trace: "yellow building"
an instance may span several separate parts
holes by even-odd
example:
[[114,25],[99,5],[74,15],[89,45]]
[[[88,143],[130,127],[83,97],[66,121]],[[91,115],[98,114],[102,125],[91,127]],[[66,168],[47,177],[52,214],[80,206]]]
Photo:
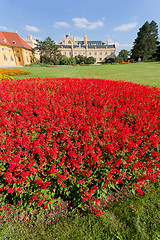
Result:
[[33,48],[28,45],[17,33],[13,32],[8,32],[0,31],[0,66],[22,66],[32,63],[30,62],[34,62],[34,52]]
[[105,43],[101,41],[89,41],[88,42],[86,33],[85,33],[83,41],[76,41],[76,40],[73,36],[73,39],[70,35],[66,35],[66,39],[61,42],[62,43],[57,44],[58,47],[61,52],[61,54],[66,56],[69,57],[73,56],[74,57],[78,55],[82,55],[86,57],[90,57],[91,56],[95,58],[96,59],[96,63],[100,63],[105,61],[105,59],[110,58],[115,58],[116,47],[115,43],[113,44],[109,44],[109,40],[107,38],[107,42]]

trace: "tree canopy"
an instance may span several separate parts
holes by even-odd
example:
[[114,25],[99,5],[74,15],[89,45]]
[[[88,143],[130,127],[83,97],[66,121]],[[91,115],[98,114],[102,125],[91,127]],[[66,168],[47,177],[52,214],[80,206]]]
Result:
[[138,34],[137,32],[137,37],[134,42],[133,47],[131,51],[132,56],[131,57],[136,59],[140,58],[144,60],[146,60],[153,57],[154,53],[155,53],[157,48],[158,32],[158,26],[156,22],[154,21],[153,20],[150,24],[147,20],[141,28],[140,27]]
[[130,55],[130,52],[128,50],[122,49],[119,53],[117,57],[116,58],[118,62],[123,62],[121,61],[127,62]]
[[59,63],[60,59],[62,56],[59,49],[58,48],[55,43],[54,40],[53,40],[49,37],[48,37],[43,41],[41,41],[37,40],[37,45],[36,49],[40,52],[40,62],[44,62],[48,64],[48,63],[57,64]]

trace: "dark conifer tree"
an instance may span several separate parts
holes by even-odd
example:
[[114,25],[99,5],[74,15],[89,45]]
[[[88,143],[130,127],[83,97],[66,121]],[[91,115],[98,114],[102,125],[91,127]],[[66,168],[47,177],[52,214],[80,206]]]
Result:
[[138,34],[137,32],[137,37],[134,42],[133,47],[131,51],[131,57],[136,59],[141,58],[142,60],[146,60],[150,58],[152,58],[155,53],[157,48],[158,32],[158,26],[156,22],[154,21],[153,20],[150,24],[147,20],[141,28],[140,27]]

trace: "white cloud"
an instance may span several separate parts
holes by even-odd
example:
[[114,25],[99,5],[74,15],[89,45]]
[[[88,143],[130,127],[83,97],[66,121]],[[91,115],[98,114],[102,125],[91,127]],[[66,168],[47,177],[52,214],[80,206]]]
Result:
[[99,21],[94,22],[90,22],[85,18],[73,18],[72,21],[73,21],[75,26],[78,28],[93,29],[95,29],[99,27],[103,27],[104,23],[103,22],[98,20]]
[[39,32],[39,29],[37,27],[33,26],[26,25],[25,28],[25,30],[35,32]]
[[78,41],[83,41],[85,39],[83,37],[75,36],[75,40]]
[[87,19],[85,18],[73,18],[72,20],[74,23],[76,27],[81,28],[86,28],[89,23]]
[[133,47],[133,42],[132,44],[128,43],[120,43],[116,42],[116,47],[118,48],[125,49],[129,49]]
[[64,27],[65,28],[69,28],[71,26],[66,22],[55,22],[53,25],[53,27],[58,28]]
[[8,30],[8,27],[2,26],[0,26],[0,29],[6,31],[4,30]]
[[113,29],[115,31],[127,31],[131,29],[136,27],[138,23],[136,22],[130,22],[132,23],[124,24],[123,24]]
[[132,48],[133,46],[133,44],[123,43],[125,44],[119,44],[119,47],[124,48]]

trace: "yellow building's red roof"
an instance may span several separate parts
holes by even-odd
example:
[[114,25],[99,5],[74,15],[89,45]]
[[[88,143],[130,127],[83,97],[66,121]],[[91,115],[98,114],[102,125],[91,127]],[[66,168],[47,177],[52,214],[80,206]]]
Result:
[[32,49],[18,34],[13,32],[8,32],[0,31],[0,43],[14,47],[24,47],[24,48],[32,50]]

